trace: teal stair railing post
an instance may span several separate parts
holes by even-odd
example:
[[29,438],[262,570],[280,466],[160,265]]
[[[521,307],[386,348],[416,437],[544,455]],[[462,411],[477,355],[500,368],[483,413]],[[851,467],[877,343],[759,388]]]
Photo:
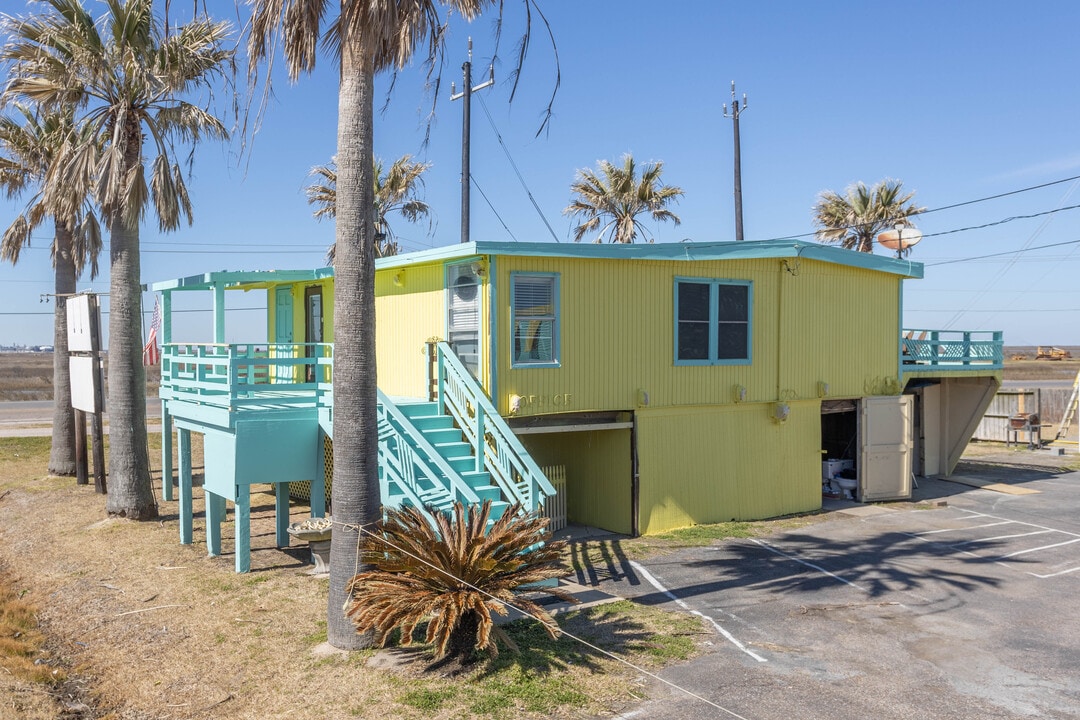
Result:
[[964,331],[963,336],[962,355],[963,359],[962,363],[965,365],[970,365],[971,353],[971,333],[968,331]]
[[999,367],[1003,366],[1003,331],[994,331],[993,333],[992,360],[993,364]]
[[512,503],[520,503],[528,513],[539,508],[543,497],[555,495],[555,489],[507,424],[481,386],[455,355],[447,343],[441,341],[438,346],[438,405],[440,414],[448,413],[455,419],[477,456],[477,466],[484,468],[506,499]]
[[475,434],[476,440],[475,465],[475,469],[478,473],[484,471],[486,450],[485,433],[485,412],[483,407],[479,404],[475,406],[476,420],[476,427]]

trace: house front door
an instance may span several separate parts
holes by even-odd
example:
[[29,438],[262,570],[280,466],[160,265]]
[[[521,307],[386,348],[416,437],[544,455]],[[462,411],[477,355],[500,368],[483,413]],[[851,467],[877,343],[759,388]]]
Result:
[[[274,345],[270,347],[269,357],[292,357],[292,349],[284,347],[280,344],[293,344],[293,304],[291,287],[286,286],[275,288],[275,326]],[[292,368],[288,366],[273,365],[271,377],[276,382],[293,382]]]
[[[323,342],[323,299],[321,286],[305,288],[305,357],[316,357],[317,353],[314,344]],[[315,382],[316,373],[314,364],[308,364],[305,371],[305,382]]]

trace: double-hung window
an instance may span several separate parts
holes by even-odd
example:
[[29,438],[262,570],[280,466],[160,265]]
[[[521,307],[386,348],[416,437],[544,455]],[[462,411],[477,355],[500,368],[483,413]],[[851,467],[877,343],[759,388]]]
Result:
[[751,329],[752,283],[748,281],[677,278],[675,284],[675,319],[674,348],[676,365],[748,364],[751,359]]
[[512,367],[556,367],[559,363],[559,275],[552,273],[511,273],[511,328]]

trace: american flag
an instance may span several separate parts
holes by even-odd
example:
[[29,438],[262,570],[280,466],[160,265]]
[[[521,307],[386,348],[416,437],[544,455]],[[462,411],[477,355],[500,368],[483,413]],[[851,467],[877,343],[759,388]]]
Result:
[[151,366],[156,365],[160,362],[161,356],[160,348],[158,346],[158,331],[161,325],[161,309],[159,299],[155,294],[155,301],[153,313],[147,340],[144,346],[143,357],[143,362],[144,366]]

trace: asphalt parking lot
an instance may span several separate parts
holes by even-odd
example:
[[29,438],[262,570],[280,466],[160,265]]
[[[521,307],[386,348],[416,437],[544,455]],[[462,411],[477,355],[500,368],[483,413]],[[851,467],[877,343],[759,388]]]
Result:
[[[735,539],[633,563],[615,553],[608,568],[577,580],[641,602],[701,614],[711,629],[707,653],[693,661],[664,670],[661,677],[699,697],[646,677],[650,701],[623,710],[623,717],[660,718],[742,717],[748,720],[832,718],[1080,718],[1080,510],[1080,472],[1067,471],[1068,457],[1050,461],[1014,452],[1003,458],[966,462],[956,473],[971,484],[922,479],[915,499],[948,503],[944,508],[912,505],[860,506],[836,502],[827,521],[766,538]],[[1001,482],[997,490],[970,486]]]

